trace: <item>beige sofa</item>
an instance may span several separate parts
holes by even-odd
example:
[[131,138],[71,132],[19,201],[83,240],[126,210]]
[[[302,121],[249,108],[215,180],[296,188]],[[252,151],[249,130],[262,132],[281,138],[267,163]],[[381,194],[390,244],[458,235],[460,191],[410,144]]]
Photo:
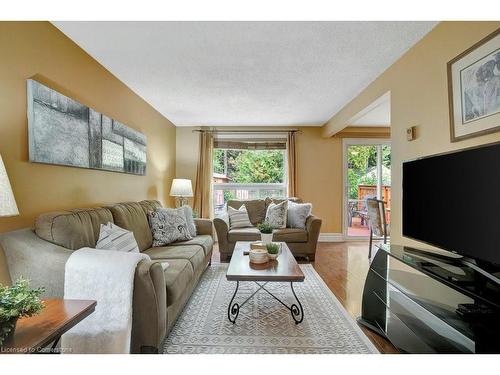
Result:
[[[212,221],[204,219],[195,219],[198,235],[192,240],[174,243],[164,247],[152,247],[152,237],[147,218],[147,212],[161,206],[158,201],[144,201],[140,202],[120,203],[107,207],[69,210],[44,214],[37,218],[34,230],[26,229],[0,234],[0,246],[4,251],[11,281],[21,276],[31,279],[33,287],[43,286],[46,290],[44,297],[62,297],[64,289],[64,270],[65,264],[72,251],[84,247],[95,247],[99,234],[100,224],[111,222],[134,233],[141,252],[148,254],[152,261],[141,261],[137,266],[134,284],[131,353],[158,352],[160,346],[197,284],[211,259],[213,243],[212,234]],[[160,263],[169,262],[169,266],[165,271]]]
[[[263,222],[265,219],[267,208],[272,201],[278,203],[284,201],[268,198],[256,200],[228,200],[227,205],[238,210],[244,203],[253,227],[230,229],[229,223],[227,218],[214,218],[214,224],[217,234],[220,256],[221,261],[225,261],[231,256],[237,241],[255,241],[260,240],[261,236],[259,231],[256,227],[257,224]],[[311,215],[307,218],[306,225],[306,229],[287,228],[279,229],[275,229],[273,233],[273,241],[286,242],[294,256],[306,258],[310,261],[314,261],[322,220],[312,215]],[[289,198],[299,203],[301,201],[297,198]]]

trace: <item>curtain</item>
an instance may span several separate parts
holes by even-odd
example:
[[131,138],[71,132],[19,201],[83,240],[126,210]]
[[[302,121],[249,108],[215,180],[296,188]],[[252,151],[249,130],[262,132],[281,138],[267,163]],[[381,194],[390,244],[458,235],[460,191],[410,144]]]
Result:
[[288,197],[295,197],[297,192],[297,182],[296,159],[296,141],[295,143],[296,136],[296,132],[289,132],[287,136],[287,151],[288,171],[287,175],[288,179]]
[[211,132],[200,131],[199,148],[199,157],[195,184],[194,201],[194,205],[193,209],[198,213],[199,217],[204,218],[212,218],[212,177],[213,169],[212,171],[213,155],[213,136]]

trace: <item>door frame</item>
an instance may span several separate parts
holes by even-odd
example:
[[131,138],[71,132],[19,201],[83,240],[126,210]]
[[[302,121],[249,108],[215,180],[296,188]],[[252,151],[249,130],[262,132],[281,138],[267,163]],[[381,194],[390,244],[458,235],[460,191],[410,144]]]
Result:
[[[348,236],[348,220],[347,216],[348,194],[348,184],[347,173],[348,169],[347,160],[347,150],[350,145],[387,145],[391,146],[391,139],[377,138],[344,138],[342,141],[343,150],[342,165],[342,208],[343,238],[347,241],[365,240],[369,237],[359,236]],[[377,175],[380,183],[382,178],[381,171],[381,154],[378,152],[377,159]],[[377,183],[377,196],[380,196],[380,192],[381,184]],[[392,169],[392,162],[391,164],[391,171]]]

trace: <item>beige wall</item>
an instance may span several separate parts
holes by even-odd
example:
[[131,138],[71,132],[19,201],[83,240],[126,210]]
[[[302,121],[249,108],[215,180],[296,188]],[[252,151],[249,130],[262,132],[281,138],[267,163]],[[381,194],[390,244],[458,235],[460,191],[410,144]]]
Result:
[[[312,203],[314,214],[322,218],[323,222],[321,232],[326,233],[342,233],[342,137],[328,138],[322,137],[322,127],[300,127],[301,132],[296,137],[297,155],[297,170],[298,178],[297,195],[305,201]],[[195,128],[177,128],[176,177],[192,179],[194,185],[198,155],[198,140],[199,134],[191,131]],[[363,137],[365,131],[353,129],[351,135]],[[374,129],[371,135],[375,132],[383,132],[387,138],[387,129]],[[287,130],[287,128],[272,128],[279,130]],[[256,130],[259,128],[244,128],[247,129]]]
[[[387,91],[391,91],[392,183],[391,242],[410,244],[415,242],[403,238],[401,232],[401,165],[402,161],[421,156],[488,143],[500,140],[500,133],[483,136],[456,143],[450,143],[446,64],[450,60],[496,29],[500,27],[500,22],[441,22],[430,33],[372,83],[358,96],[338,113],[324,126],[323,135],[329,136],[342,129],[350,118]],[[407,143],[405,136],[405,128],[417,125],[417,140]]]
[[[51,210],[96,205],[121,201],[152,198],[170,202],[168,193],[175,170],[175,127],[166,119],[48,22],[0,22],[0,50],[2,54],[0,61],[0,151],[8,171],[21,216],[10,218],[0,218],[0,232],[31,226],[37,214]],[[147,176],[141,176],[49,165],[28,163],[28,148],[26,82],[27,78],[33,78],[145,134],[148,142],[148,155]]]

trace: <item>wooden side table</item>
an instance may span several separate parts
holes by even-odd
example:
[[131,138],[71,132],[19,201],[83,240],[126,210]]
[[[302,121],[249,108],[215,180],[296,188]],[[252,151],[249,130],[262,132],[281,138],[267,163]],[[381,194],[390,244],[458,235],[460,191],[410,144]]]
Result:
[[[18,321],[16,329],[12,338],[5,342],[0,348],[0,354],[21,354],[53,352],[62,334],[69,330],[92,313],[95,309],[96,301],[85,300],[44,299],[45,307],[40,314],[30,317],[22,318]],[[45,349],[50,343],[54,343],[49,350]]]

